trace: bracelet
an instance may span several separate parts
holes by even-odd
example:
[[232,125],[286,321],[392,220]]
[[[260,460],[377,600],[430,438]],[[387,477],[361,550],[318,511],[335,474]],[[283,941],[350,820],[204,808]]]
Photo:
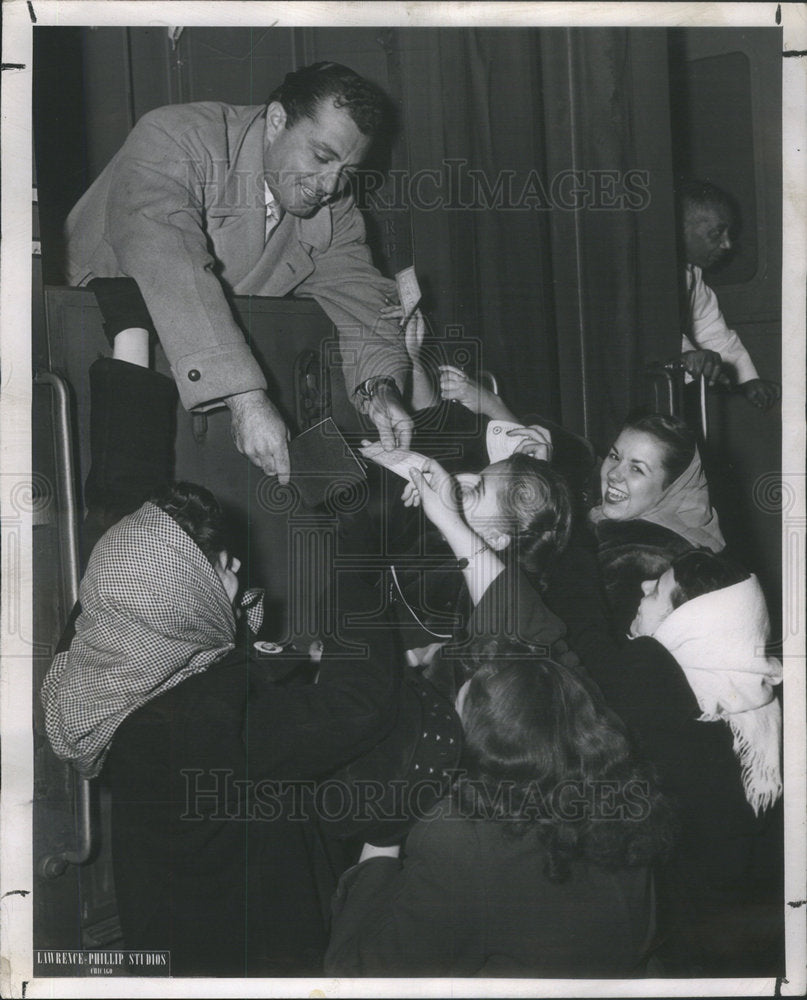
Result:
[[397,383],[391,377],[383,376],[374,376],[367,379],[355,388],[354,393],[362,402],[367,403],[375,396],[380,386],[386,385],[392,388],[397,392],[398,388]]
[[463,570],[467,569],[471,561],[484,551],[488,551],[488,546],[485,543],[470,556],[461,558],[457,560],[457,567],[459,570]]

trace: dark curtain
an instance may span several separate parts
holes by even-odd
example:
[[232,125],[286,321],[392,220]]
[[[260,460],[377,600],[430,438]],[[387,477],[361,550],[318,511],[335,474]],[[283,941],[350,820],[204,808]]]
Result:
[[479,363],[499,378],[502,391],[515,409],[559,413],[557,379],[546,376],[557,370],[548,233],[548,213],[540,197],[530,196],[530,173],[541,169],[543,102],[537,32],[508,30],[420,31],[400,32],[405,90],[402,102],[409,156],[414,258],[433,305],[432,315],[445,342],[448,361]]
[[397,36],[404,70],[402,102],[410,177],[421,181],[410,185],[414,253],[419,275],[428,283],[438,328],[448,348],[467,339],[480,345],[482,365],[497,374],[503,394],[516,412],[539,411],[606,447],[628,410],[648,394],[641,368],[648,361],[673,356],[679,349],[666,32],[653,29],[484,29],[460,31],[404,31]]
[[[338,59],[376,80],[389,91],[400,111],[400,137],[377,161],[366,205],[369,235],[379,266],[389,274],[415,261],[442,356],[446,362],[487,368],[498,377],[503,395],[516,413],[540,412],[606,447],[630,406],[647,396],[639,368],[644,361],[672,356],[679,350],[666,29],[471,29],[315,28],[265,30],[188,28],[173,50],[164,29],[104,29],[66,36],[51,34],[39,43],[37,103],[39,159],[68,169],[40,178],[46,244],[54,247],[57,225],[83,188],[76,164],[95,175],[143,111],[169,101],[215,99],[247,104],[263,98],[289,68],[317,59]],[[85,136],[72,119],[60,129],[59,86],[64,63],[72,86],[84,89]],[[47,192],[61,183],[64,192],[49,218]],[[63,138],[65,154],[52,157],[52,134]]]

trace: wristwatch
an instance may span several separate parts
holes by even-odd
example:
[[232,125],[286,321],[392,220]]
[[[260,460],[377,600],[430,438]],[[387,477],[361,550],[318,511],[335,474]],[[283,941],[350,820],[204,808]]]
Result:
[[357,398],[365,409],[369,403],[376,394],[379,388],[384,385],[391,387],[397,394],[398,390],[397,384],[393,378],[385,376],[374,376],[367,379],[356,387],[354,393]]

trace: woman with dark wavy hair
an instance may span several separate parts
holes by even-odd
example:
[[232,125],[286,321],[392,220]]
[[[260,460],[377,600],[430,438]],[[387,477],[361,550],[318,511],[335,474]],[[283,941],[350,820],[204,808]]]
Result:
[[402,850],[365,846],[360,863],[343,876],[334,903],[331,941],[326,958],[326,972],[336,975],[405,975],[591,977],[639,974],[654,928],[653,862],[667,854],[672,836],[667,805],[653,786],[651,774],[633,758],[620,722],[603,704],[597,692],[575,671],[512,647],[493,657],[482,654],[483,665],[462,688],[457,701],[465,735],[462,773],[438,814],[422,818],[409,835]]

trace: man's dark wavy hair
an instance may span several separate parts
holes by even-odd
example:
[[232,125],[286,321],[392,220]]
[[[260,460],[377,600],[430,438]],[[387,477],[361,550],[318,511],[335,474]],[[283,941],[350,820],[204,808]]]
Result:
[[[512,836],[536,835],[546,849],[545,877],[560,883],[568,879],[573,861],[580,859],[613,869],[649,865],[668,856],[673,845],[675,821],[671,807],[656,788],[654,770],[634,757],[622,723],[604,703],[596,687],[581,673],[548,659],[524,654],[505,643],[471,678],[462,712],[465,745],[461,765],[464,772],[453,789],[461,813],[504,822]],[[571,815],[562,798],[566,791],[578,789],[575,794],[601,796],[603,787],[608,790],[608,809],[595,805]],[[541,802],[553,808],[540,808]]]
[[282,84],[268,97],[267,104],[279,102],[286,111],[286,127],[294,126],[302,117],[314,118],[321,101],[332,98],[337,107],[346,109],[359,130],[365,135],[374,138],[389,129],[392,117],[392,107],[386,94],[375,84],[365,79],[344,65],[331,62],[320,62],[287,74]]
[[188,482],[183,481],[167,484],[153,493],[149,500],[172,518],[198,546],[211,564],[215,565],[219,552],[230,549],[226,519],[221,507],[212,493],[204,487]]

